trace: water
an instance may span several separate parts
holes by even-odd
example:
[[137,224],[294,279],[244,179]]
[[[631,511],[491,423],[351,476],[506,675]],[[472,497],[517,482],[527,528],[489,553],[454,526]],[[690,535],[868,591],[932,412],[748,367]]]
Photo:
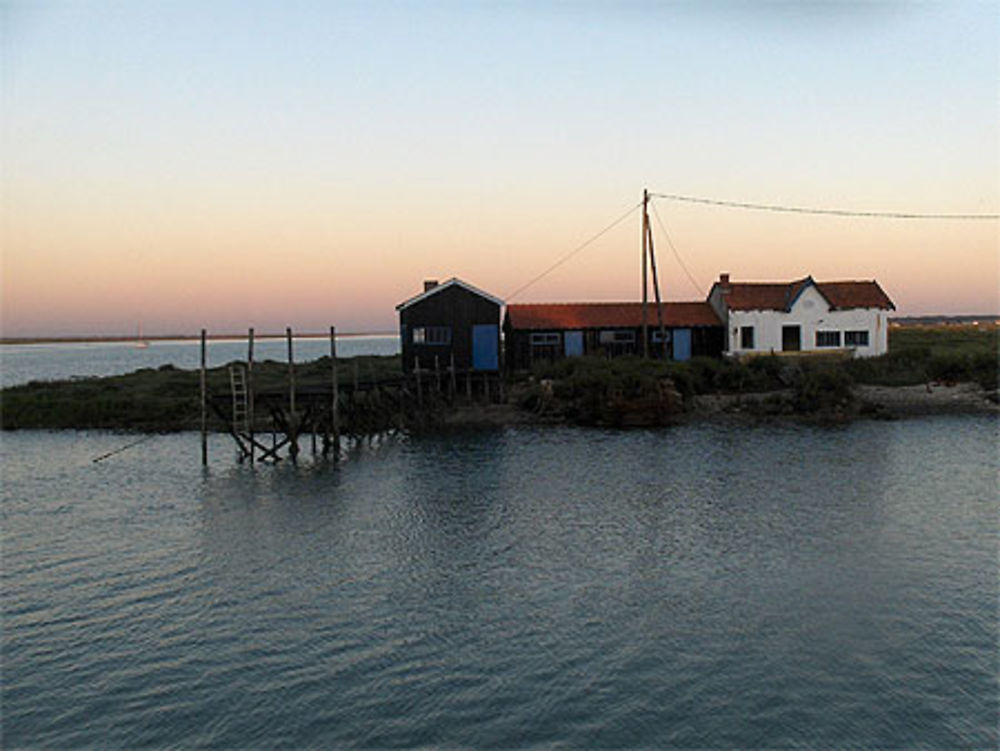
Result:
[[277,747],[868,747],[995,748],[998,742],[997,613],[997,420],[967,417],[857,424],[842,428],[689,426],[663,431],[610,432],[564,428],[502,430],[387,442],[353,451],[343,463],[240,467],[223,437],[213,439],[211,468],[201,472],[196,434],[161,436],[95,465],[91,460],[129,440],[113,433],[28,432],[2,435],[3,634],[2,739],[3,746],[272,748]]
[[[184,369],[200,368],[200,340],[161,341],[156,339],[145,349],[136,348],[134,342],[92,342],[10,345],[0,345],[0,387],[12,386],[35,380],[51,380],[75,377],[117,375],[145,368],[155,368],[169,363]],[[337,337],[337,353],[341,358],[359,355],[393,355],[401,352],[397,335]],[[220,366],[235,360],[245,360],[247,356],[247,341],[234,339],[209,341],[207,347],[207,360],[210,367]],[[292,341],[295,361],[311,361],[329,354],[329,340],[324,338],[297,338]],[[255,344],[255,360],[287,361],[287,342],[283,339],[256,339]]]

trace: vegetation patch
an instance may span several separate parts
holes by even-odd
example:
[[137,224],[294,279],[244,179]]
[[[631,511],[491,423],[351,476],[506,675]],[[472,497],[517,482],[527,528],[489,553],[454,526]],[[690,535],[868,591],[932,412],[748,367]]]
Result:
[[[157,369],[145,368],[126,375],[33,382],[0,390],[0,423],[3,429],[103,429],[145,431],[167,431],[196,430],[200,428],[200,370],[179,370],[170,364]],[[338,380],[341,384],[387,381],[400,378],[400,357],[372,357],[338,358]],[[325,357],[306,363],[295,363],[296,389],[329,388],[332,378],[331,358]],[[254,385],[257,392],[288,391],[288,364],[272,361],[254,363]],[[207,370],[206,378],[209,394],[230,395],[229,364]]]

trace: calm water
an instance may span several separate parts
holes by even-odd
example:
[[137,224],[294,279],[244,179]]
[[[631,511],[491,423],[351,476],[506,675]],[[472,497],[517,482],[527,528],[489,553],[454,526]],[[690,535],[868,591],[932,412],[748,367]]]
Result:
[[[131,342],[103,343],[63,343],[20,345],[0,345],[0,388],[36,380],[50,380],[81,376],[106,376],[132,372],[141,368],[155,368],[167,363],[186,369],[197,369],[200,365],[200,341],[152,341],[147,349],[139,349]],[[400,352],[398,335],[375,336],[337,337],[337,356],[348,357],[359,355],[392,355]],[[223,365],[234,360],[246,360],[248,343],[244,340],[208,341],[207,356],[209,367]],[[295,361],[314,360],[329,354],[329,339],[302,338],[292,340]],[[283,339],[257,339],[255,343],[255,359],[261,361],[269,359],[287,362],[287,342]]]
[[3,644],[2,737],[3,746],[431,747],[997,747],[998,421],[967,417],[859,424],[836,430],[806,427],[731,428],[693,426],[664,431],[506,430],[386,443],[354,452],[337,468],[323,463],[241,468],[221,437],[212,447],[212,467],[200,471],[197,435],[161,436],[95,465],[91,460],[130,439],[105,433],[23,433],[2,435]]

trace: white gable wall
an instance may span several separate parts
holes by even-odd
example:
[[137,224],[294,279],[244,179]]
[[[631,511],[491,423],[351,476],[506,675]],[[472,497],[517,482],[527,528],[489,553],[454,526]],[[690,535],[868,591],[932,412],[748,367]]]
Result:
[[[857,357],[877,356],[888,351],[887,337],[888,311],[874,308],[860,308],[831,311],[827,302],[815,287],[810,286],[803,291],[789,312],[770,310],[728,311],[727,352],[736,355],[776,352],[782,352],[782,327],[790,325],[800,325],[801,351],[835,351],[848,348]],[[816,331],[840,331],[840,347],[816,347]],[[850,346],[844,340],[847,331],[868,331],[868,346]],[[741,327],[754,327],[754,349],[746,349],[741,346]]]

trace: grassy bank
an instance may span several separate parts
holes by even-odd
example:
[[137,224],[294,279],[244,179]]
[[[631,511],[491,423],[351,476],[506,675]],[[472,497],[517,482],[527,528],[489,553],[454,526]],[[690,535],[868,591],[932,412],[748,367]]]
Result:
[[794,414],[845,419],[875,408],[860,402],[855,395],[855,385],[908,386],[920,384],[974,382],[989,390],[997,389],[1000,330],[993,326],[894,327],[890,332],[890,353],[881,357],[864,359],[814,356],[795,358],[767,355],[739,361],[699,357],[682,363],[623,358],[611,361],[598,358],[576,358],[538,364],[528,380],[531,386],[519,392],[523,408],[549,412],[583,424],[632,424],[669,422],[679,412],[691,411],[696,397],[710,395],[737,395],[772,394],[766,399],[748,400],[745,408],[763,415]]
[[[999,330],[994,326],[910,326],[890,329],[890,354],[870,359],[758,357],[744,361],[698,358],[682,363],[635,359],[572,358],[538,365],[533,373],[519,377],[511,386],[511,400],[526,413],[543,414],[552,419],[583,424],[618,425],[665,424],[695,410],[698,396],[768,394],[761,399],[748,399],[745,409],[763,415],[805,415],[849,418],[867,409],[856,397],[856,385],[903,386],[936,382],[974,382],[994,391],[997,387]],[[166,366],[119,376],[30,383],[0,391],[0,423],[4,429],[112,429],[142,431],[196,430],[200,425],[199,373]],[[376,382],[400,377],[400,357],[370,357],[338,359],[340,383]],[[269,361],[255,364],[255,386],[258,391],[287,390],[288,364]],[[295,365],[298,388],[327,387],[332,374],[329,357]],[[228,368],[224,366],[208,371],[209,392],[226,396],[230,393]]]
[[[28,383],[0,391],[2,406],[0,417],[3,429],[113,429],[143,431],[172,431],[198,429],[200,425],[200,373],[196,370],[180,370],[168,364],[156,369],[143,369],[126,375]],[[338,358],[338,376],[341,383],[351,383],[356,379],[366,382],[397,378],[400,372],[399,357],[371,357]],[[288,365],[273,361],[255,362],[254,377],[256,391],[279,391],[288,388]],[[331,364],[328,356],[315,361],[295,364],[296,383],[299,390],[327,386],[331,380]],[[211,394],[230,395],[228,365],[207,371],[208,390]]]

